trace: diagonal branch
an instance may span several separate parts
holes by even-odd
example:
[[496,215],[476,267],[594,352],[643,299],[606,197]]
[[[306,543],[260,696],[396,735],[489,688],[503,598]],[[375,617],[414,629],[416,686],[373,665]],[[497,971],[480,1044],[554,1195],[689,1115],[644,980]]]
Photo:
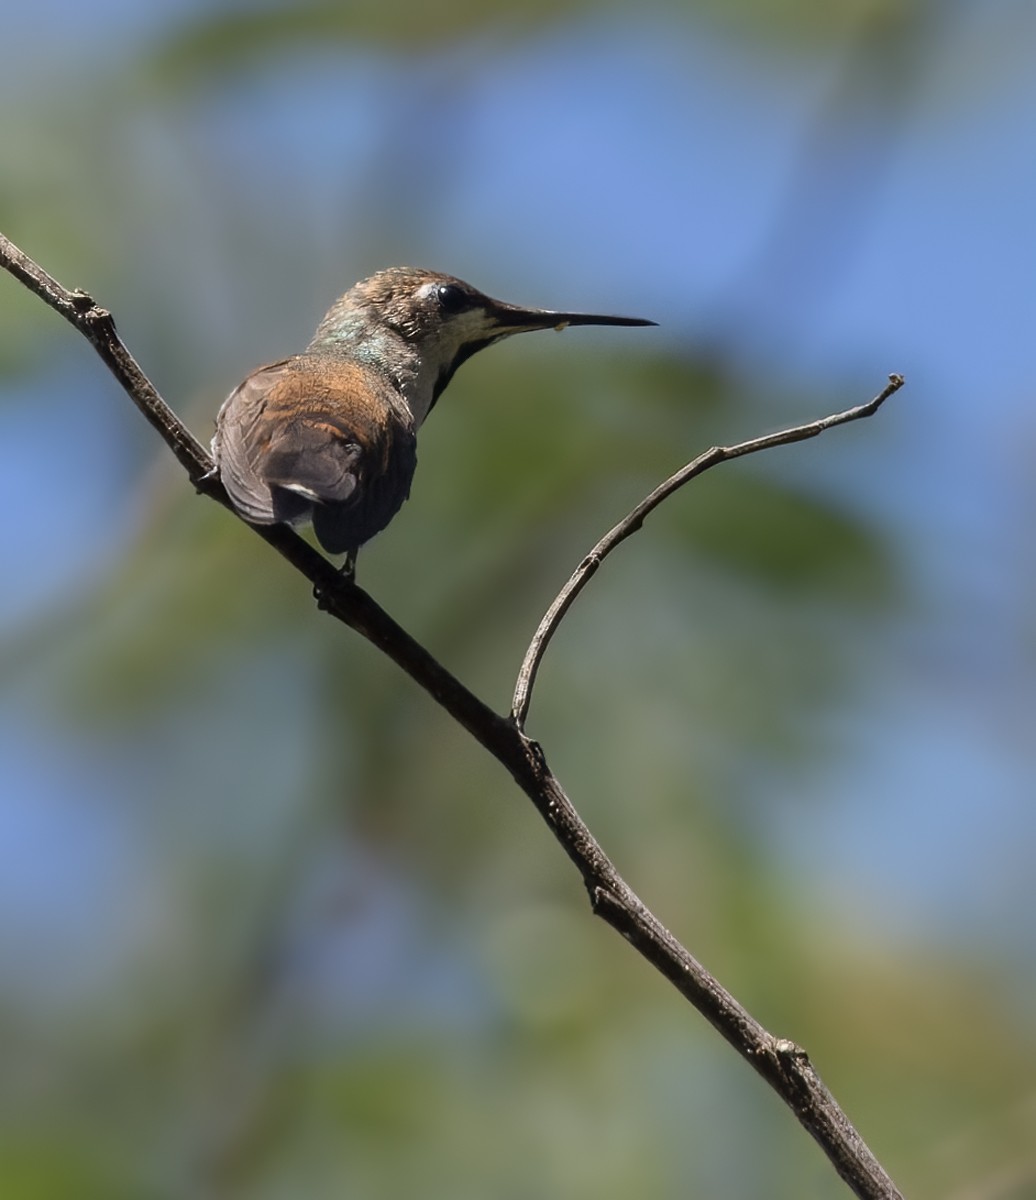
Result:
[[578,566],[545,613],[528,647],[518,674],[512,705],[512,719],[520,729],[524,729],[537,673],[548,645],[570,607],[607,557],[618,545],[640,529],[647,516],[680,488],[712,467],[749,454],[810,439],[834,427],[873,415],[905,383],[902,376],[893,374],[883,391],[866,404],[804,424],[729,446],[714,446],[697,457],[659,485],[598,541]]
[[164,439],[196,485],[200,487],[214,465],[207,453],[154,388],[117,334],[111,314],[97,305],[90,296],[80,290],[67,290],[0,233],[0,265],[73,325],[92,345],[139,410]]
[[[901,1195],[816,1073],[805,1053],[797,1045],[769,1034],[668,931],[625,882],[593,836],[550,769],[539,745],[528,739],[514,721],[497,714],[454,677],[365,593],[286,526],[252,526],[253,530],[284,557],[313,585],[320,607],[372,642],[416,681],[504,766],[531,800],[584,880],[593,911],[621,934],[677,988],[784,1100],[855,1194],[865,1200],[902,1200]],[[133,401],[163,437],[198,488],[226,505],[225,493],[213,474],[211,459],[145,377],[117,335],[111,317],[82,292],[66,290],[0,234],[0,265],[58,312],[90,341]],[[831,424],[852,418],[844,414],[827,420]]]

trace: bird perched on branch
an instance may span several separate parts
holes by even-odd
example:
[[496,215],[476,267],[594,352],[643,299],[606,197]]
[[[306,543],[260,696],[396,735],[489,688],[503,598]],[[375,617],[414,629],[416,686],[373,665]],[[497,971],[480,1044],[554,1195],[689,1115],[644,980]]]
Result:
[[460,365],[476,352],[512,334],[571,325],[647,326],[655,323],[640,319],[524,308],[494,300],[452,276],[414,268],[390,268],[356,284],[332,305],[304,353],[254,370],[228,397],[219,412],[212,448],[221,480],[237,513],[253,524],[312,523],[317,540],[328,553],[346,553],[345,570],[352,571],[358,548],[383,529],[406,501],[416,466],[416,432]]

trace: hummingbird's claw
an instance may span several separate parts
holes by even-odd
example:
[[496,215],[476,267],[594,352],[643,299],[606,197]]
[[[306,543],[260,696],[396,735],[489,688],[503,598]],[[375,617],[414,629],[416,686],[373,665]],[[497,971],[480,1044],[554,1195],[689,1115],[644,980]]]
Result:
[[193,482],[197,494],[206,494],[209,490],[208,485],[215,482],[219,481],[220,477],[219,466],[214,464],[208,471],[196,478]]

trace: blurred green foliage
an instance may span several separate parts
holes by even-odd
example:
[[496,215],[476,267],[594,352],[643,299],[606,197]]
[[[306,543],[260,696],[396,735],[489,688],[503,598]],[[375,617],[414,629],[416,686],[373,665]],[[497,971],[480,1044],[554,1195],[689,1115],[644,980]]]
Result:
[[[0,1196],[12,1199],[183,1197],[839,1197],[844,1190],[788,1113],[664,984],[589,916],[577,879],[504,774],[392,666],[316,612],[305,585],[226,513],[198,499],[102,379],[83,398],[116,445],[121,510],[65,580],[7,634],[0,665],[23,718],[39,723],[72,791],[62,801],[114,827],[109,922],[91,921],[80,959],[34,942],[0,1006],[5,1069],[0,1089]],[[942,1195],[1024,1152],[1034,1054],[971,963],[880,939],[769,854],[768,780],[801,780],[839,751],[840,729],[826,717],[864,692],[874,642],[906,601],[901,562],[887,530],[778,463],[754,460],[720,468],[672,499],[607,564],[562,628],[538,682],[530,726],[587,820],[648,904],[772,1030],[802,1042],[892,1174],[914,1195]],[[283,224],[285,197],[236,178],[246,152],[196,132],[228,71],[263,73],[318,52],[409,57],[473,36],[486,57],[558,19],[593,22],[594,5],[529,5],[500,20],[479,4],[241,5],[197,13],[139,49],[82,65],[80,80],[54,79],[39,107],[5,117],[14,138],[2,194],[5,230],[66,283],[83,285],[114,312],[133,352],[203,434],[222,394],[246,368],[301,344],[347,255],[320,249],[320,226]],[[731,370],[725,352],[573,331],[559,343],[524,338],[468,365],[423,433],[414,496],[389,530],[360,556],[361,582],[442,660],[502,712],[536,620],[584,552],[653,485],[710,443],[772,425],[778,397]],[[8,382],[101,374],[70,333],[10,283],[3,283],[0,370]],[[861,15],[905,19],[921,4],[845,5],[700,5],[767,48],[838,36]],[[403,240],[399,200],[370,186],[364,254]],[[83,901],[55,867],[53,902],[73,914]],[[83,460],[63,480],[88,489],[97,464]]]

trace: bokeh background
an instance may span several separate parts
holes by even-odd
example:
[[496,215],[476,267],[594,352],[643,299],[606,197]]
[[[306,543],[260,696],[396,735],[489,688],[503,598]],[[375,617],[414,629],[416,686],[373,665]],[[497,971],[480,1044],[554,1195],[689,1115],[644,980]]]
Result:
[[[514,302],[647,315],[659,330],[583,330],[515,339],[466,365],[424,431],[412,502],[359,560],[363,585],[447,665],[501,711],[534,623],[585,549],[655,483],[700,450],[864,401],[896,370],[909,384],[874,420],[715,471],[669,502],[597,577],[550,650],[529,727],[617,864],[657,913],[772,1031],[799,1041],[907,1194],[979,1200],[1036,1196],[1035,555],[1033,538],[1036,10],[1023,0],[746,0],[597,4],[91,2],[40,0],[5,12],[0,100],[0,227],[61,280],[94,293],[173,407],[207,440],[220,399],[251,367],[302,348],[332,298],[378,266],[410,262],[446,270]],[[6,276],[0,280],[0,1192],[11,1200],[168,1197],[841,1197],[846,1191],[793,1118],[699,1017],[589,912],[577,877],[507,776],[386,660],[315,610],[307,587],[228,513],[198,497],[82,339]]]

